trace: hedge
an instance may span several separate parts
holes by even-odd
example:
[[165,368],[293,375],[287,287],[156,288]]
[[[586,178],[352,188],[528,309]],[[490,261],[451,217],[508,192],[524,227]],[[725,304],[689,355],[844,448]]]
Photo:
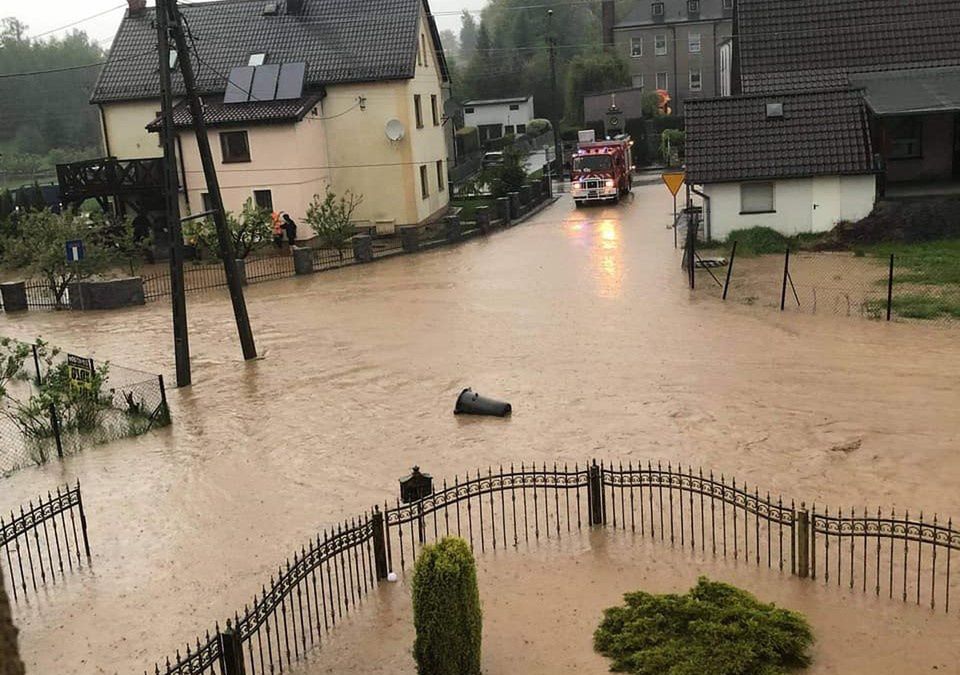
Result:
[[474,557],[467,543],[460,538],[445,538],[436,544],[425,546],[415,564],[412,593],[416,639],[413,647],[419,675],[481,675],[480,663],[482,620]]

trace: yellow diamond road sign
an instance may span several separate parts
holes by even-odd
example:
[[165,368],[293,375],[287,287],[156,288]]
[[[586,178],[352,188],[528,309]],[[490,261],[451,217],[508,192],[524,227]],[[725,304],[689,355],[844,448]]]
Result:
[[672,173],[666,173],[662,174],[662,179],[674,197],[676,196],[685,182],[685,172],[674,172]]

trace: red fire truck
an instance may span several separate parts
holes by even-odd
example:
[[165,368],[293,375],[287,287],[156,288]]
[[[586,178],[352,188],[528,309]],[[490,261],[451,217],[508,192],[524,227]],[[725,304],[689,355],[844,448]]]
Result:
[[595,133],[591,130],[580,132],[580,141],[572,159],[572,173],[571,192],[577,207],[589,202],[604,201],[619,202],[620,198],[632,191],[632,141],[628,135],[621,135],[609,140],[595,140]]

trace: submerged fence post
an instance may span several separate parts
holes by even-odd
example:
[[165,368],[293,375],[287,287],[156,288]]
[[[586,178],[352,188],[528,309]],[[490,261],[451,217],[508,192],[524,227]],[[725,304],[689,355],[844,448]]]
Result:
[[386,550],[386,537],[384,517],[378,506],[374,508],[371,521],[372,525],[372,532],[375,566],[377,579],[386,579],[388,575],[388,570]]
[[806,508],[804,503],[801,507],[797,514],[796,530],[794,535],[797,540],[796,550],[797,552],[797,566],[796,564],[797,575],[802,578],[807,578],[809,575],[810,561],[810,523],[809,512]]
[[221,646],[221,664],[223,675],[245,675],[245,668],[242,649],[242,642],[240,636],[232,625],[228,618],[226,630],[219,634],[219,639]]
[[781,294],[780,312],[785,310],[785,304],[786,290],[789,273],[790,249],[788,246],[785,255],[785,260]]
[[604,523],[603,514],[604,509],[603,507],[604,493],[602,483],[602,476],[601,469],[597,464],[595,459],[590,469],[589,476],[590,497],[589,501],[590,521],[590,525],[601,525]]
[[88,538],[88,531],[86,518],[82,500],[82,493],[80,488],[80,484],[78,479],[76,486],[79,513],[85,552],[86,556],[89,560],[91,556]]
[[42,385],[42,377],[40,367],[37,345],[35,343],[32,347],[33,357],[35,368],[36,375],[35,382],[37,386]]
[[170,412],[167,400],[163,375],[161,373],[158,377],[158,383],[160,391],[162,411],[163,418],[168,422],[170,421]]
[[61,460],[63,457],[63,450],[60,425],[58,416],[54,402],[49,404],[49,409],[51,420],[52,430],[54,434],[58,456]]
[[894,280],[894,270],[895,254],[891,253],[890,257],[887,296],[887,301],[886,320],[891,322],[892,314],[893,286]]
[[728,292],[732,274],[737,248],[737,241],[734,241],[729,262],[723,290],[722,299],[724,302],[727,298]]

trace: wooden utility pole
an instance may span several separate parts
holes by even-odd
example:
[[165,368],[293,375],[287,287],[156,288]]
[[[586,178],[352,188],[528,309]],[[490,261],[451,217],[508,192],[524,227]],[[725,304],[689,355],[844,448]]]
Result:
[[193,125],[213,211],[212,215],[216,226],[220,253],[232,302],[244,358],[250,360],[258,357],[240,280],[237,273],[235,255],[226,220],[226,215],[203,114],[203,107],[198,96],[190,53],[176,0],[158,0],[158,5],[165,5],[179,57],[180,70],[183,76],[186,99],[190,109]]
[[170,57],[168,0],[157,0],[157,24],[162,118],[161,137],[164,155],[164,182],[165,210],[170,241],[170,270],[174,341],[177,387],[189,386],[192,381],[183,270],[183,239],[179,208],[179,185],[177,170]]

